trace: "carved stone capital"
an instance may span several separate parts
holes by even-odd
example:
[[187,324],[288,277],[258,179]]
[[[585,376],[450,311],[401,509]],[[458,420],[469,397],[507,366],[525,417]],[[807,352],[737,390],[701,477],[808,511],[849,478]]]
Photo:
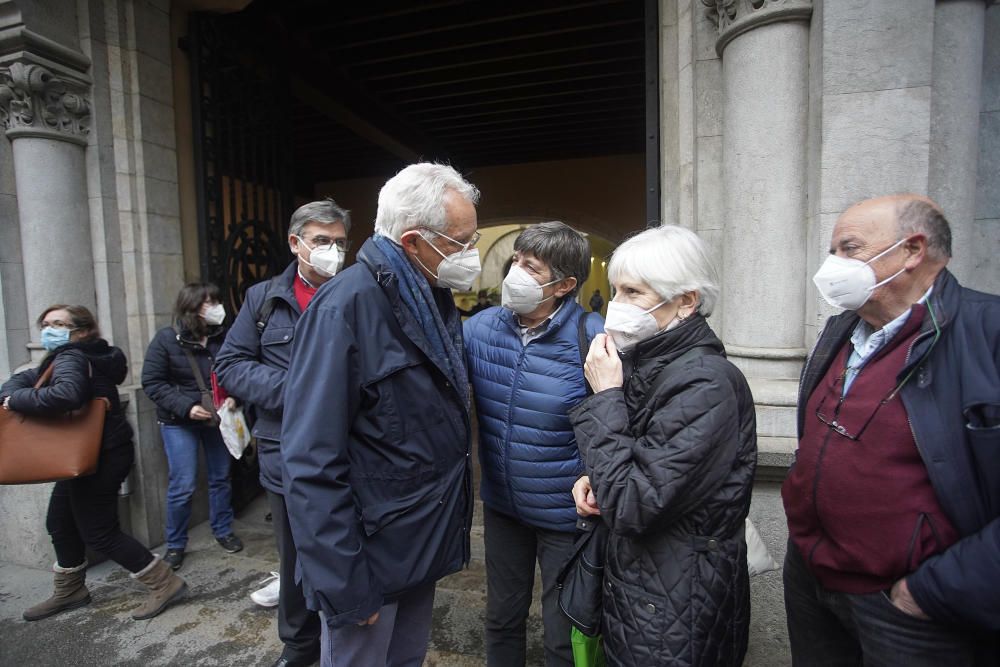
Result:
[[86,89],[75,81],[55,75],[47,68],[39,64],[15,62],[8,67],[0,68],[0,120],[11,139],[23,136],[39,136],[85,144],[89,133],[90,115],[90,102],[86,96]]
[[706,7],[708,16],[718,25],[719,37],[716,43],[716,51],[721,56],[727,44],[736,37],[750,30],[766,24],[785,21],[808,21],[812,12],[812,0],[701,0]]

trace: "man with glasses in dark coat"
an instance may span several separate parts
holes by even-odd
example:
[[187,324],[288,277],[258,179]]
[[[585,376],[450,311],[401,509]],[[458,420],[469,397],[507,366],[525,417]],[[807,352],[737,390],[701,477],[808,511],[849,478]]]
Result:
[[480,271],[476,209],[478,191],[449,166],[423,163],[408,166],[382,186],[373,237],[364,243],[354,264],[325,284],[297,324],[285,389],[281,442],[285,494],[307,602],[323,616],[321,666],[421,665],[427,649],[437,580],[462,568],[469,560],[472,495],[470,448],[469,390],[460,319],[450,289],[468,291]]
[[296,259],[276,278],[253,286],[248,290],[245,302],[218,355],[215,367],[220,383],[228,392],[251,404],[256,414],[253,433],[257,440],[261,483],[267,492],[279,555],[279,576],[250,596],[254,601],[265,606],[278,605],[278,633],[284,648],[274,667],[305,667],[314,663],[319,656],[320,620],[317,613],[307,608],[301,585],[294,580],[297,555],[289,524],[283,492],[280,456],[280,436],[283,408],[283,390],[297,321],[319,288],[340,270],[349,246],[350,214],[330,198],[302,205],[292,214],[288,234],[289,247]]
[[951,230],[939,207],[925,196],[899,195],[866,200],[844,211],[834,227],[828,257],[813,279],[826,301],[847,311],[829,319],[802,373],[798,414],[799,444],[795,463],[781,490],[791,535],[784,568],[785,602],[794,665],[1000,665],[997,638],[1000,627],[1000,298],[961,287],[946,267],[951,255]]

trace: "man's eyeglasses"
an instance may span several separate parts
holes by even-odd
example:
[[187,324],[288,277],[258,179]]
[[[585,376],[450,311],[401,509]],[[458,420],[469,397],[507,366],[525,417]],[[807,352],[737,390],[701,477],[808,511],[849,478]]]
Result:
[[350,241],[345,238],[340,238],[334,239],[321,235],[317,235],[309,238],[301,237],[299,238],[308,244],[311,250],[325,250],[333,246],[337,247],[342,252],[347,252],[350,248]]
[[477,230],[467,242],[460,242],[436,230],[424,228],[427,231],[444,238],[461,249],[461,252],[465,252],[471,248],[474,248],[482,236]]
[[[825,425],[840,435],[855,442],[859,441],[868,427],[874,419],[881,407],[893,399],[898,392],[899,387],[895,388],[880,401],[874,410],[861,427],[856,434],[850,432],[846,426],[837,420],[843,399],[839,400],[833,412],[833,418],[828,417],[824,412],[824,405],[829,394],[823,397],[816,409],[816,417]],[[833,391],[837,390],[836,384]]]

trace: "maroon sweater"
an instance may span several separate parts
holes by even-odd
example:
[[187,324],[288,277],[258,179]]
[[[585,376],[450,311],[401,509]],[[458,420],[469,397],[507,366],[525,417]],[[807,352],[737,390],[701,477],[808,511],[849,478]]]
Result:
[[[915,570],[923,560],[948,548],[959,536],[941,509],[916,444],[907,415],[898,393],[879,407],[897,385],[897,378],[920,326],[922,306],[916,306],[900,332],[865,365],[842,400],[844,370],[852,345],[848,341],[808,400],[804,428],[795,463],[781,490],[791,537],[821,584],[829,590],[850,593],[870,593],[889,588],[895,581]],[[838,422],[844,433],[823,422]]]

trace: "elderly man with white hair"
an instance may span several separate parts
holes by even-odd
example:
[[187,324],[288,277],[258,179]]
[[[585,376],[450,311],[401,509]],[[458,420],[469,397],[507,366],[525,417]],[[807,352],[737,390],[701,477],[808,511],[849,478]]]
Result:
[[286,379],[281,437],[284,492],[307,603],[322,615],[321,664],[325,666],[420,665],[427,649],[436,581],[464,567],[470,555],[469,531],[473,505],[470,454],[469,386],[459,316],[449,289],[468,289],[480,270],[476,208],[479,192],[449,166],[425,163],[408,166],[386,183],[379,194],[375,233],[360,249],[356,262],[323,285],[299,320]]
[[594,338],[585,365],[585,374],[595,393],[569,412],[587,474],[576,482],[573,492],[578,514],[600,516],[609,531],[605,560],[602,628],[608,664],[642,667],[650,665],[741,666],[747,645],[750,607],[747,553],[743,530],[748,511],[757,452],[753,398],[744,376],[726,357],[723,346],[706,321],[718,296],[718,279],[701,240],[692,232],[675,225],[645,231],[620,245],[609,263],[609,277],[617,293],[608,306],[605,334]]

